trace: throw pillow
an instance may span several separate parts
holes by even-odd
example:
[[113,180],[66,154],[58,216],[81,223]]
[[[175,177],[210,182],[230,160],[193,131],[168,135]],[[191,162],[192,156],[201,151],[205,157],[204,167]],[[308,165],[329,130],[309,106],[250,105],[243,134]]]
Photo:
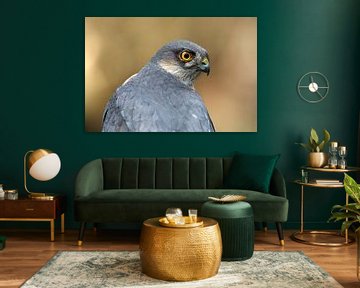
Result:
[[224,187],[230,189],[240,189],[251,190],[268,193],[271,179],[275,165],[280,156],[279,154],[275,155],[258,155],[244,154],[236,153],[233,158],[228,174],[224,180]]

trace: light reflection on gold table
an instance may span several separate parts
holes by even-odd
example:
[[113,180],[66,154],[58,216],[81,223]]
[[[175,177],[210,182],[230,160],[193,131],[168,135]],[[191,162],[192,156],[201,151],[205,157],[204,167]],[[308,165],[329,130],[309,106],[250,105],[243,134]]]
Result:
[[221,233],[217,221],[209,218],[199,217],[199,221],[203,221],[204,225],[199,227],[191,228],[170,228],[159,225],[159,218],[152,218],[144,221],[141,232],[140,241],[140,256],[142,272],[151,277],[163,280],[174,281],[188,281],[208,278],[216,275],[220,266],[222,251]]

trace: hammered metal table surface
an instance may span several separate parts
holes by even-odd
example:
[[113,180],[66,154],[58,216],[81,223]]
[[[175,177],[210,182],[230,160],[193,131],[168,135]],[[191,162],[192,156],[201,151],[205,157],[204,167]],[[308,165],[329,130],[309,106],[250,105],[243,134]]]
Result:
[[216,220],[210,218],[198,217],[204,222],[203,226],[191,228],[172,228],[164,227],[159,224],[160,217],[149,219],[143,222],[140,239],[140,256],[142,272],[151,277],[163,280],[172,281],[188,281],[208,278],[216,275],[220,266],[222,251],[222,243],[220,229]]

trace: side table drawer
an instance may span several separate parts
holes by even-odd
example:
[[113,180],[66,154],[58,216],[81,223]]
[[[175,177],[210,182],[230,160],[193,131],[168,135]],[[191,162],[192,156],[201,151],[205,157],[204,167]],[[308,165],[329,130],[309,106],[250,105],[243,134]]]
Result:
[[42,202],[34,201],[25,202],[17,201],[9,202],[13,200],[8,200],[5,206],[1,216],[5,218],[56,218],[55,209],[54,205],[53,205],[47,201]]

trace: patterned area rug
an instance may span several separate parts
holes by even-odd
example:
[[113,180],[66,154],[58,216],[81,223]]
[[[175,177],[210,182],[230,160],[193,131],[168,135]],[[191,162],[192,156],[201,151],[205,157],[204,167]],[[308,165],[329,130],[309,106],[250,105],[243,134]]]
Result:
[[279,252],[261,251],[255,252],[251,259],[244,261],[222,262],[217,276],[203,280],[186,282],[168,282],[150,278],[141,272],[139,256],[139,252],[116,251],[64,251],[58,253],[36,274],[23,284],[22,288],[58,288],[65,287],[80,288],[99,287],[103,288],[112,287],[166,288],[187,287],[205,288],[220,287],[253,287],[260,288],[265,287],[308,288],[337,288],[342,286],[301,252]]

